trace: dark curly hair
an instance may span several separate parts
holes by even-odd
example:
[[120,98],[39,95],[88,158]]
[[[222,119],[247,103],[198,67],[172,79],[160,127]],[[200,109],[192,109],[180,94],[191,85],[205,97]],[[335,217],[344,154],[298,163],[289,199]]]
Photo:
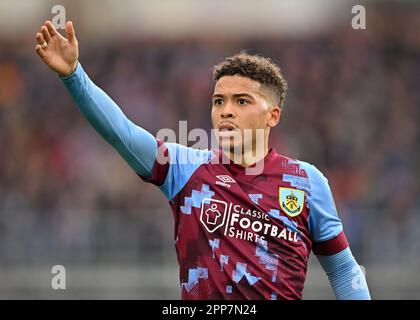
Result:
[[269,58],[262,57],[257,55],[251,55],[245,52],[241,52],[241,53],[228,57],[222,62],[214,66],[213,73],[213,79],[217,81],[224,76],[229,76],[238,75],[249,78],[258,82],[265,86],[274,93],[279,107],[282,107],[285,99],[287,87],[287,83],[279,67]]

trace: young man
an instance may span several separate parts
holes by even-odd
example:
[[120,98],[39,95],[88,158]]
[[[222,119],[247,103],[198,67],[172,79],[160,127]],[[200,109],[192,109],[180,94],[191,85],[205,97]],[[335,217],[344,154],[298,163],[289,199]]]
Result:
[[[269,132],[279,121],[286,90],[286,83],[279,68],[268,59],[242,53],[228,58],[214,69],[215,88],[212,103],[212,121],[221,147],[213,150],[196,150],[172,143],[164,143],[130,121],[110,98],[90,80],[78,62],[78,45],[71,21],[66,24],[67,39],[60,35],[48,20],[36,36],[36,51],[43,61],[58,74],[79,108],[91,124],[122,156],[141,178],[158,186],[168,199],[174,214],[176,247],[180,269],[180,278],[183,299],[301,299],[305,279],[308,258],[312,249],[327,273],[337,299],[370,299],[365,279],[349,248],[326,178],[313,165],[281,156],[268,147]],[[249,174],[249,169],[261,167],[259,174]],[[160,161],[166,157],[170,162]]]

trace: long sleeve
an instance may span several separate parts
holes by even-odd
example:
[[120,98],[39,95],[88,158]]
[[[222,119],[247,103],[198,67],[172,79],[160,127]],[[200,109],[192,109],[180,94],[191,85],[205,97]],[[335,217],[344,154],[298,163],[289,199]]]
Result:
[[147,178],[151,176],[156,157],[157,149],[157,141],[149,132],[136,125],[127,118],[118,106],[108,95],[92,82],[79,63],[72,75],[61,79],[66,88],[80,110],[90,123],[102,137],[112,145],[134,170],[137,173],[143,177]]
[[347,248],[333,255],[326,256],[316,255],[320,263],[327,275],[335,295],[338,300],[371,300],[370,295],[364,274],[352,254],[350,248]]

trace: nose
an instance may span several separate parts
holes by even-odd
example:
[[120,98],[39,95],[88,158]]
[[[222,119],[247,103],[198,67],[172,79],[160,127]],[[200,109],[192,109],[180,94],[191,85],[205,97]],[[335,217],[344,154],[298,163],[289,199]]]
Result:
[[228,102],[225,103],[222,110],[221,115],[222,118],[234,118],[235,116],[235,115],[232,104],[229,100]]

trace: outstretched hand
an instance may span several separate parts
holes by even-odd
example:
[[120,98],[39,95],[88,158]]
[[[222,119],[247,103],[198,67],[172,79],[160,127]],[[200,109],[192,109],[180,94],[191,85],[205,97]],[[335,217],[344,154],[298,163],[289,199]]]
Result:
[[72,22],[68,21],[66,24],[66,29],[67,39],[58,32],[50,21],[46,21],[39,31],[36,35],[36,40],[38,44],[34,47],[37,53],[45,64],[62,77],[67,76],[72,74],[76,67],[79,54],[78,49],[78,44]]

